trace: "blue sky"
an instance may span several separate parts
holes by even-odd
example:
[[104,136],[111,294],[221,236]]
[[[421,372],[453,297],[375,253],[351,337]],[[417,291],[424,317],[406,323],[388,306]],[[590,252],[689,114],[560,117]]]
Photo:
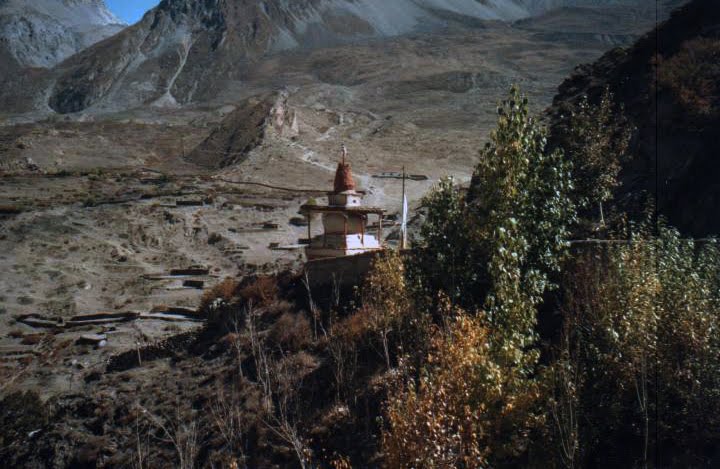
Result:
[[158,4],[160,0],[106,0],[107,5],[113,13],[121,19],[129,24],[133,24],[142,18],[143,14],[148,10]]

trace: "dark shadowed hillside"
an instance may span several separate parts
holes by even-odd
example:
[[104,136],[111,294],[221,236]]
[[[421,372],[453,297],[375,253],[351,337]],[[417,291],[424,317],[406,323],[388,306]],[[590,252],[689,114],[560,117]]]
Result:
[[647,194],[656,199],[660,213],[684,233],[699,236],[720,232],[720,219],[712,216],[720,207],[720,163],[716,160],[720,144],[716,137],[720,118],[720,4],[712,0],[695,0],[677,11],[655,31],[645,36],[629,49],[613,49],[593,64],[578,67],[575,73],[561,85],[550,111],[553,141],[563,146],[570,115],[583,94],[587,94],[591,102],[599,100],[606,86],[615,94],[616,102],[623,104],[630,122],[637,128],[632,137],[630,153],[632,157],[624,166],[616,199],[621,207],[637,212],[643,208]]

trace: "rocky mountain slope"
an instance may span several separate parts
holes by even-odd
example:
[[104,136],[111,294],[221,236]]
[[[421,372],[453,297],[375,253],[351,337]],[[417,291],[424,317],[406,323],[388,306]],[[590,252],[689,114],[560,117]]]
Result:
[[[216,0],[201,2],[190,0],[166,0],[151,11],[139,22],[115,37],[70,58],[51,72],[32,79],[31,91],[13,91],[5,93],[2,100],[16,99],[20,109],[50,109],[63,114],[84,111],[111,111],[145,105],[168,107],[211,100],[230,83],[242,82],[258,58],[284,51],[296,51],[408,34],[444,30],[450,27],[480,27],[485,20],[513,21],[542,13],[558,6],[587,4],[585,0],[393,0],[379,7],[376,2],[368,0],[304,0],[295,2],[242,0],[235,2]],[[621,5],[638,5],[638,0],[618,0]],[[39,95],[47,98],[45,102],[38,102]]]
[[34,0],[30,2],[23,0],[1,0],[0,5],[0,48],[21,65],[33,67],[51,67],[72,55],[120,31],[125,25],[109,11],[103,0]]
[[643,211],[649,195],[656,203],[660,214],[686,234],[700,236],[720,233],[720,220],[715,216],[720,210],[720,168],[716,156],[720,150],[720,143],[716,137],[720,122],[720,66],[720,4],[712,0],[695,0],[679,10],[655,31],[644,37],[631,48],[610,51],[593,64],[579,67],[574,74],[561,85],[550,112],[555,142],[561,143],[570,114],[584,93],[597,102],[605,87],[609,87],[619,103],[623,103],[630,122],[637,128],[631,140],[632,159],[626,163],[621,175],[622,184],[616,198],[622,208],[638,214]]

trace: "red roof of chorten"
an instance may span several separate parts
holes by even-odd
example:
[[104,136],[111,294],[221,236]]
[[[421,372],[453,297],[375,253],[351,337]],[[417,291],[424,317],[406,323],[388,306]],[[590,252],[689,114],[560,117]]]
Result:
[[334,183],[334,192],[338,193],[346,191],[354,191],[356,187],[352,175],[351,171],[351,167],[349,163],[339,162],[337,168]]
[[342,161],[338,163],[334,183],[334,192],[338,193],[346,191],[354,191],[356,187],[352,176],[350,163],[346,163],[347,150],[344,144],[342,147]]

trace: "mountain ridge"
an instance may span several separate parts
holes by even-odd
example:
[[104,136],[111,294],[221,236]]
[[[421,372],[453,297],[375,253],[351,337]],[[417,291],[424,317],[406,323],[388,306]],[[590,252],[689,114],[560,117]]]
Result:
[[118,32],[127,25],[112,14],[103,0],[35,0],[30,3],[17,0],[6,0],[0,4],[0,46],[21,66],[49,68],[93,44]]
[[[441,30],[452,25],[459,27],[482,27],[482,21],[500,20],[509,23],[561,5],[584,4],[586,0],[485,0],[394,0],[383,4],[382,9],[372,0],[305,0],[294,2],[242,0],[235,2],[220,0],[164,0],[137,23],[123,30],[118,34],[70,57],[35,82],[41,91],[25,97],[24,101],[37,109],[36,95],[47,96],[46,104],[39,106],[61,114],[75,113],[88,110],[110,111],[145,106],[174,108],[199,100],[208,100],[224,83],[242,80],[255,61],[267,55],[286,51],[322,48],[365,40],[379,39]],[[619,0],[623,4],[634,5],[638,0]]]

